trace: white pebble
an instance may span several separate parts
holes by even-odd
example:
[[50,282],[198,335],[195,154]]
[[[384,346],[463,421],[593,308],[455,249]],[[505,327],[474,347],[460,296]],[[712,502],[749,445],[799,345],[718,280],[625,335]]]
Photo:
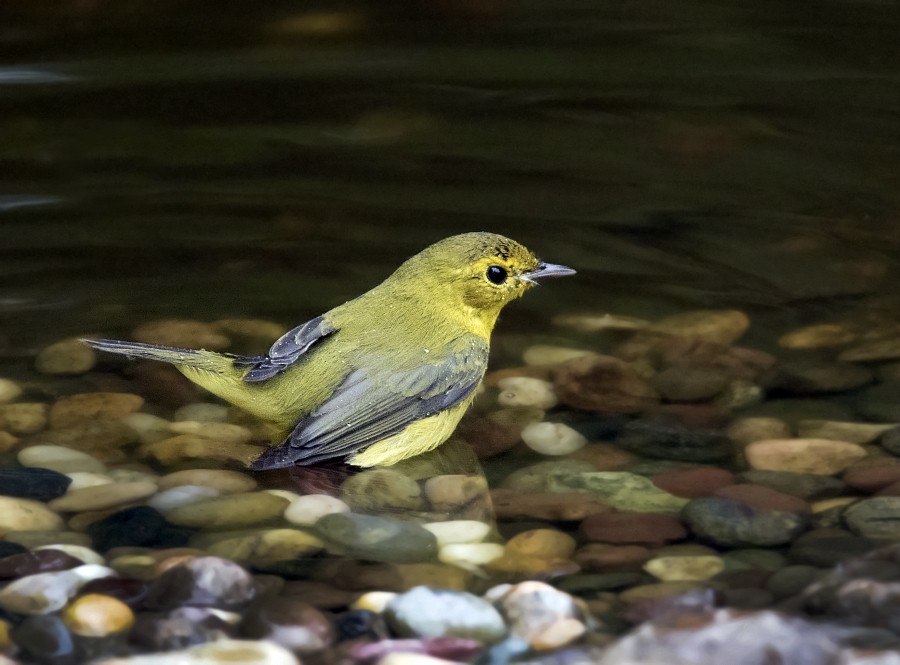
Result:
[[528,377],[510,377],[499,380],[498,385],[500,392],[497,400],[502,406],[511,407],[533,407],[541,409],[549,409],[555,406],[558,402],[553,385],[549,381]]
[[543,422],[529,425],[522,430],[521,436],[526,445],[540,454],[556,456],[569,454],[587,445],[587,439],[577,431],[564,424],[558,423]]
[[21,396],[22,390],[17,383],[9,379],[4,378],[0,378],[0,404],[11,402]]
[[446,545],[458,543],[478,543],[484,540],[490,532],[491,526],[478,520],[451,520],[453,521],[438,522],[423,524],[424,528],[434,534],[439,547]]
[[293,500],[285,510],[284,518],[294,524],[304,526],[311,526],[323,516],[334,513],[349,512],[350,508],[346,503],[337,498],[324,494],[303,495]]
[[71,544],[61,543],[59,544],[50,544],[37,547],[36,550],[48,549],[62,551],[71,556],[82,561],[86,564],[104,565],[107,562],[103,556],[88,547],[79,545]]
[[184,650],[144,655],[137,655],[92,661],[96,665],[208,665],[218,663],[226,663],[230,665],[298,665],[299,661],[290,651],[272,641],[260,641],[223,639],[194,646]]
[[214,423],[219,423],[227,421],[228,413],[228,407],[220,404],[204,403],[193,403],[180,408],[175,412],[174,417],[176,421],[196,421]]
[[146,504],[164,514],[178,507],[199,501],[216,497],[222,493],[219,490],[209,487],[194,485],[182,485],[159,492],[148,500]]
[[79,489],[108,484],[114,482],[111,477],[103,473],[85,472],[73,472],[66,474],[72,481],[67,490],[69,492]]
[[504,546],[496,543],[458,543],[443,546],[439,549],[438,558],[441,562],[474,572],[480,572],[480,567],[498,558],[504,554]]
[[63,473],[70,473],[79,471],[94,473],[104,473],[108,469],[104,463],[86,453],[65,447],[53,445],[36,445],[22,449],[16,457],[21,465],[27,467],[40,467]]
[[140,442],[144,444],[149,444],[162,440],[171,436],[169,429],[170,422],[163,418],[148,413],[136,412],[128,415],[122,421],[137,434]]

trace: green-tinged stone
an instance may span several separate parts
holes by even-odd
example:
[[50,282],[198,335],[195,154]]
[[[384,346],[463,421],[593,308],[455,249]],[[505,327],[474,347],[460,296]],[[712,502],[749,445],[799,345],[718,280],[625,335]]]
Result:
[[416,481],[393,469],[373,469],[360,472],[349,477],[341,486],[341,499],[354,510],[359,512],[410,511],[421,511],[426,507],[420,486]]
[[376,561],[410,563],[433,560],[438,550],[436,537],[418,524],[385,517],[374,516],[351,513],[333,513],[322,517],[315,523],[315,533],[326,541],[330,550],[340,554]]
[[844,511],[843,516],[848,526],[857,534],[866,538],[895,540],[900,539],[900,497],[892,496],[885,496],[866,499],[853,504]]
[[574,491],[591,493],[602,499],[606,504],[623,511],[660,513],[676,515],[688,504],[688,499],[677,497],[658,488],[648,478],[627,472],[589,472],[587,473],[564,473],[552,475],[549,479],[548,490],[552,492],[569,492]]
[[722,546],[770,546],[784,544],[794,539],[809,526],[809,516],[781,511],[755,511],[746,505],[730,499],[720,498],[701,498],[692,500],[684,509],[681,516],[688,526],[696,535]]

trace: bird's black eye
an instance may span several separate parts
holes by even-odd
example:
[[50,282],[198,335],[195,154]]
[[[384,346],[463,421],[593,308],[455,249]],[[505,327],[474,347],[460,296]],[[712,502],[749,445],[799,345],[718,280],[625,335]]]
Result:
[[508,274],[507,270],[497,265],[493,265],[487,268],[486,275],[487,279],[492,283],[496,285],[501,285],[506,281]]

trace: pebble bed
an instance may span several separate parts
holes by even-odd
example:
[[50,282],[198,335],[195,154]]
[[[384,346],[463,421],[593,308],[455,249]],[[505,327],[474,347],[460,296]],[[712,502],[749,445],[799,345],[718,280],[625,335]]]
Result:
[[[691,311],[653,322],[609,315],[570,315],[556,321],[579,345],[528,347],[521,366],[494,370],[454,439],[433,454],[392,467],[351,473],[338,469],[251,473],[245,468],[266,446],[263,425],[212,399],[168,366],[102,358],[73,338],[40,350],[30,375],[0,381],[0,663],[240,664],[587,663],[900,665],[900,625],[896,613],[900,584],[900,321],[824,322],[789,331],[769,351],[739,346],[751,322],[739,311]],[[266,321],[155,321],[131,331],[138,341],[243,353],[264,348],[284,330]]]

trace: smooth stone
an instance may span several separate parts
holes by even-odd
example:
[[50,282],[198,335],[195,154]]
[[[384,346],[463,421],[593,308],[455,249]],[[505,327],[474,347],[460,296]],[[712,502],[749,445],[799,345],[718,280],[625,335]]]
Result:
[[203,486],[215,489],[224,494],[235,494],[249,492],[257,488],[257,481],[248,475],[236,471],[217,469],[188,469],[167,474],[159,480],[159,489],[164,490],[185,485]]
[[745,482],[764,487],[807,500],[815,500],[837,496],[846,492],[846,484],[842,481],[833,477],[815,474],[781,471],[749,470],[738,475],[739,480]]
[[4,540],[0,540],[0,560],[25,552],[28,552],[28,549],[20,544]]
[[680,313],[666,317],[648,326],[648,331],[682,337],[686,337],[728,346],[738,340],[749,328],[750,322],[746,314],[738,310],[694,310]]
[[876,497],[859,501],[846,509],[843,514],[844,520],[853,532],[865,538],[895,540],[900,538],[900,497]]
[[22,395],[22,388],[14,381],[10,379],[0,377],[0,405],[15,401],[17,399]]
[[846,324],[815,324],[796,329],[782,336],[778,341],[778,345],[784,348],[795,349],[808,349],[833,348],[846,345],[852,342],[858,337]]
[[63,525],[63,520],[58,514],[48,508],[42,503],[28,499],[4,496],[0,496],[0,531],[10,532],[23,531],[40,531],[61,529]]
[[385,610],[387,606],[398,594],[393,592],[375,591],[371,591],[363,594],[350,605],[350,609],[356,611],[365,611],[377,614],[381,614]]
[[782,419],[770,417],[746,417],[734,420],[726,430],[726,436],[740,446],[744,446],[755,441],[770,439],[783,439],[788,438],[793,434],[790,425]]
[[54,510],[62,512],[79,512],[111,508],[144,499],[156,493],[158,485],[151,481],[139,481],[128,483],[111,483],[69,491],[66,495],[52,501],[47,505]]
[[573,474],[595,472],[596,468],[589,462],[571,459],[560,459],[541,462],[517,469],[508,475],[501,483],[502,488],[521,491],[530,493],[535,492],[542,492],[547,490],[551,478],[556,474],[567,473]]
[[500,488],[491,490],[491,497],[495,515],[497,519],[511,520],[521,518],[529,518],[553,521],[579,521],[590,515],[613,511],[611,507],[586,494],[573,492],[569,493],[529,492]]
[[581,623],[582,614],[580,609],[572,596],[545,583],[537,581],[527,581],[512,585],[501,585],[488,590],[485,597],[493,600],[508,624],[511,635],[526,641],[535,651],[557,648],[577,639],[585,632],[583,624],[580,630],[574,622]]
[[182,546],[186,544],[189,532],[183,529],[176,528],[169,524],[160,512],[148,506],[138,506],[120,510],[106,517],[93,522],[88,528],[88,533],[98,551],[104,552],[113,548],[127,546],[151,546],[159,548]]
[[[183,607],[167,612],[141,612],[137,614],[135,624],[128,636],[128,641],[142,651],[157,652],[145,657],[147,665],[157,665],[149,659],[169,654],[159,652],[178,652],[188,646],[220,639],[235,632],[232,625],[227,621],[228,617],[223,611],[204,607]],[[184,653],[179,653],[181,665],[185,663]]]
[[121,419],[122,423],[131,429],[137,435],[139,442],[145,444],[152,443],[170,437],[171,433],[169,429],[170,422],[163,418],[147,413],[139,412],[135,412]]
[[421,526],[434,535],[439,548],[449,544],[468,543],[480,543],[488,536],[491,530],[491,525],[477,520],[451,520],[451,521],[427,523]]
[[900,460],[892,458],[878,459],[864,460],[858,465],[852,466],[845,471],[841,478],[848,487],[869,494],[877,492],[895,483],[900,481]]
[[78,472],[72,472],[64,475],[70,479],[71,483],[69,490],[73,491],[90,487],[94,487],[113,483],[114,481],[112,477],[106,473]]
[[730,439],[715,432],[700,431],[674,425],[635,420],[627,424],[616,444],[624,449],[647,457],[690,462],[714,462],[727,459],[733,455],[733,445]]
[[[768,399],[757,406],[751,408],[745,413],[746,417],[759,418],[771,418],[781,420],[793,426],[801,420],[853,420],[857,415],[852,407],[830,400],[805,398],[793,398],[789,399]],[[869,388],[860,392],[865,393]]]
[[758,512],[737,500],[722,498],[699,498],[691,501],[684,509],[681,516],[690,530],[698,536],[723,546],[771,546],[789,543],[809,526],[809,517],[791,512],[773,511]]
[[838,356],[839,361],[852,362],[864,362],[889,360],[900,358],[900,336],[894,335],[889,337],[871,339],[864,341],[845,350]]
[[[8,432],[0,430],[0,453],[7,453],[18,447],[21,442],[21,438],[14,435]],[[0,421],[0,426],[2,426],[2,421]]]
[[0,472],[0,495],[11,497],[19,497],[44,502],[49,501],[65,494],[72,481],[68,476],[49,469],[39,468],[2,468]]
[[107,471],[107,465],[87,453],[55,445],[36,445],[24,448],[18,453],[17,458],[20,464],[25,467],[37,467],[52,470],[62,474],[76,472],[103,473]]
[[752,442],[745,449],[745,455],[750,466],[754,469],[832,475],[839,473],[856,461],[866,456],[865,449],[856,444],[825,439],[776,439]]
[[58,543],[60,544],[50,544],[37,547],[34,551],[53,550],[64,552],[66,554],[77,559],[85,564],[92,564],[103,565],[107,562],[104,557],[95,551],[88,547],[79,545]]
[[71,569],[83,565],[84,562],[60,550],[48,549],[42,549],[13,555],[0,560],[0,580],[10,580],[40,573],[53,572]]
[[106,464],[114,464],[126,461],[127,457],[122,448],[136,442],[136,436],[130,428],[116,420],[98,419],[63,428],[47,430],[30,437],[29,445],[48,445],[77,450],[89,454]]
[[900,421],[900,380],[895,380],[888,383],[882,383],[871,386],[856,393],[854,403],[856,409],[862,417],[869,420],[893,423]]
[[518,533],[506,543],[506,554],[514,556],[531,556],[548,559],[558,558],[563,559],[570,558],[576,549],[576,543],[574,538],[560,531],[553,529],[534,529]]
[[263,492],[253,492],[251,493],[227,495],[196,502],[174,508],[166,515],[166,519],[174,525],[208,529],[221,529],[238,528],[257,525],[279,519],[290,502],[286,499]]
[[783,362],[775,367],[768,378],[767,385],[770,389],[796,395],[811,395],[842,392],[858,389],[872,382],[874,378],[872,371],[868,368],[850,363],[838,363],[813,360]]
[[186,421],[191,422],[216,423],[225,423],[228,419],[228,407],[222,404],[206,403],[193,403],[184,406],[175,411],[174,418],[176,422]]
[[210,606],[225,609],[242,606],[255,598],[257,594],[257,588],[252,575],[241,566],[231,561],[216,556],[204,556],[189,559],[166,570],[151,584],[146,602],[148,606],[157,609],[171,609],[186,605],[197,606]]
[[570,594],[583,595],[614,592],[629,588],[646,581],[646,575],[636,572],[612,572],[608,573],[579,573],[562,578],[556,585],[560,590]]
[[0,405],[0,423],[5,429],[14,434],[32,434],[45,428],[48,422],[49,406],[42,403],[13,403]]
[[721,498],[732,499],[750,507],[756,511],[776,511],[791,512],[801,514],[807,514],[811,512],[809,504],[797,497],[763,486],[744,483],[720,488],[714,492],[713,496]]
[[353,510],[364,512],[419,511],[425,509],[425,501],[422,495],[422,489],[416,481],[400,472],[387,468],[361,471],[347,478],[341,486],[341,499]]
[[643,569],[661,581],[701,581],[710,579],[725,569],[725,562],[719,556],[663,556],[651,559],[644,564]]
[[10,635],[11,639],[27,656],[31,662],[44,663],[52,663],[56,665],[67,665],[76,663],[76,648],[73,638],[60,617],[52,615],[44,615],[28,616],[11,630]]
[[231,560],[261,566],[280,561],[297,559],[317,552],[323,548],[323,542],[315,536],[299,530],[283,528],[264,531],[246,536],[219,541],[208,548],[208,554]]
[[554,384],[556,393],[561,403],[574,409],[612,413],[638,413],[659,403],[659,393],[632,366],[619,358],[597,354],[590,354],[572,359],[557,367],[554,374]]
[[483,575],[482,567],[495,561],[504,555],[506,551],[504,546],[496,543],[452,543],[440,547],[438,554],[439,561],[478,574]]
[[121,419],[140,409],[144,402],[143,398],[138,395],[127,393],[97,392],[95,393],[82,393],[62,398],[53,404],[49,414],[50,426],[54,429],[63,429],[69,427],[78,426],[97,419]]
[[[585,470],[604,471],[613,471],[624,470],[638,460],[637,456],[612,444],[600,443],[592,443],[569,456],[569,461],[577,461],[590,464],[593,468]],[[614,431],[620,431],[619,426],[613,426]],[[559,460],[560,463],[567,460]]]
[[732,379],[725,373],[711,368],[674,365],[663,370],[652,377],[650,383],[659,393],[664,400],[672,402],[695,402],[708,401],[723,392]]
[[77,338],[70,338],[52,344],[42,349],[38,354],[35,360],[35,369],[42,374],[55,375],[71,375],[87,373],[95,366],[97,358],[96,354],[92,348]]
[[815,566],[803,565],[791,565],[773,572],[769,577],[766,583],[766,588],[777,600],[788,598],[799,594],[812,584],[822,578],[825,574],[824,570]]
[[86,564],[68,570],[33,574],[11,582],[0,591],[0,608],[14,613],[31,615],[51,613],[63,608],[82,586],[91,580],[116,575],[112,569],[102,566]]
[[900,456],[900,427],[895,426],[883,433],[879,442],[882,448],[896,456]]
[[765,398],[765,391],[760,385],[748,380],[734,379],[729,382],[721,393],[713,400],[712,405],[727,413],[731,413],[744,410],[762,403]]
[[821,420],[802,420],[797,423],[797,435],[801,438],[810,438],[827,439],[859,444],[872,443],[886,432],[897,427],[897,424],[878,424]]
[[264,451],[263,447],[246,444],[229,443],[188,434],[181,434],[143,446],[140,452],[145,459],[151,459],[168,466],[191,460],[213,460],[225,462],[236,462],[247,467]]
[[670,494],[658,488],[648,479],[632,473],[622,472],[592,472],[572,474],[554,474],[549,481],[549,490],[566,492],[575,491],[590,492],[605,503],[617,509],[625,511],[676,514],[687,504],[688,500]]
[[501,378],[497,384],[499,390],[498,403],[505,407],[533,407],[546,410],[554,407],[558,402],[552,382],[525,376]]
[[453,512],[476,501],[482,500],[487,501],[489,496],[487,482],[484,476],[457,474],[435,476],[427,479],[424,484],[424,492],[426,497],[434,510]]
[[735,480],[734,474],[726,470],[713,467],[695,467],[693,468],[675,469],[661,472],[651,476],[651,480],[655,486],[675,496],[689,499],[712,495],[715,490],[733,484]]
[[590,516],[583,521],[580,527],[580,533],[585,540],[591,542],[602,542],[612,544],[633,544],[659,547],[664,543],[680,540],[688,536],[685,528],[676,517],[666,514],[620,512]]
[[[238,343],[243,346],[247,346],[247,353],[257,353],[267,349],[288,330],[284,325],[276,322],[260,319],[239,318],[215,320],[211,325],[217,330],[228,336],[233,343]],[[235,353],[243,353],[243,351],[231,350]]]
[[586,437],[567,425],[560,423],[541,422],[527,425],[521,432],[521,438],[528,447],[542,455],[557,456],[568,455],[584,447],[588,442]]
[[602,543],[587,543],[575,552],[573,559],[584,571],[610,573],[639,571],[644,563],[651,557],[651,551],[648,547],[639,545],[614,545]]
[[47,545],[54,545],[67,544],[83,546],[91,546],[91,540],[86,534],[70,531],[53,530],[10,531],[5,534],[6,541],[18,543],[30,550]]
[[771,550],[755,549],[738,549],[725,553],[722,557],[726,564],[728,570],[732,571],[743,570],[759,570],[773,572],[787,565],[787,558],[780,553]]
[[793,543],[789,550],[789,558],[793,563],[810,565],[821,568],[834,566],[842,562],[865,555],[875,547],[875,543],[867,538],[848,534],[844,536],[808,538],[802,538]]
[[596,314],[572,314],[558,315],[553,318],[553,324],[558,326],[569,327],[585,333],[607,330],[620,330],[629,331],[643,329],[650,325],[649,321],[635,317],[611,313],[600,313]]
[[588,350],[565,347],[546,345],[534,345],[527,348],[523,353],[523,360],[527,366],[534,367],[538,367],[548,365],[556,365],[591,354]]
[[399,595],[388,603],[384,616],[390,627],[400,636],[415,637],[451,637],[470,638],[489,643],[499,641],[507,633],[502,615],[489,602],[468,592],[443,590],[420,586]]
[[618,599],[627,605],[634,605],[661,601],[683,595],[702,586],[699,581],[667,581],[638,585],[628,589],[619,594]]
[[165,514],[178,507],[220,496],[221,492],[214,488],[195,485],[180,485],[160,492],[151,497],[145,504]]
[[183,348],[202,349],[214,351],[224,351],[230,344],[229,338],[217,330],[213,324],[200,321],[184,319],[162,319],[148,322],[137,327],[131,331],[131,338],[138,342]]
[[131,609],[119,599],[109,596],[93,593],[83,595],[66,607],[61,616],[66,626],[73,634],[89,637],[104,637],[112,634],[121,633],[128,630],[133,626],[135,617]]
[[313,606],[298,599],[290,598],[270,598],[259,604],[253,606],[243,617],[238,629],[241,636],[259,640],[263,639],[278,644],[294,653],[302,654],[322,651],[332,645],[336,638],[335,629],[330,620],[321,612]]
[[252,432],[244,427],[229,423],[179,420],[168,424],[168,430],[176,434],[187,434],[199,436],[203,438],[218,440],[223,443],[240,444],[245,444],[250,442],[252,438]]
[[420,525],[390,518],[350,513],[332,513],[322,517],[315,523],[315,531],[321,537],[337,552],[366,559],[396,563],[428,561],[437,554],[437,541],[434,535]]
[[350,508],[344,501],[326,494],[311,494],[299,496],[291,502],[284,512],[284,519],[293,524],[307,527],[312,526],[324,515],[335,513],[349,512]]
[[299,661],[288,649],[271,641],[220,639],[203,644],[198,644],[185,649],[147,655],[133,655],[121,660],[108,661],[103,665],[299,665]]

